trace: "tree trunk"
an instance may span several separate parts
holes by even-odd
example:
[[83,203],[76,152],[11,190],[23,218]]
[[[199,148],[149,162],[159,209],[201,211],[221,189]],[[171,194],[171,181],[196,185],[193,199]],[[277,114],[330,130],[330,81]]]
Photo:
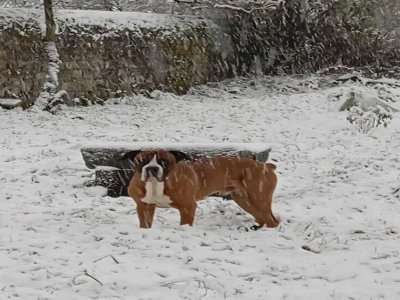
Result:
[[63,103],[66,94],[63,90],[57,93],[59,83],[58,78],[60,60],[56,44],[57,37],[56,36],[56,26],[54,18],[53,5],[52,0],[44,0],[44,10],[45,16],[46,30],[44,38],[44,49],[47,55],[48,59],[48,72],[46,76],[45,81],[43,85],[43,89],[39,96],[34,103],[37,108],[44,110],[51,111],[57,104]]
[[55,25],[53,9],[53,5],[52,0],[44,0],[44,8],[45,14],[46,30],[45,41],[48,42],[55,42],[56,38],[56,29]]

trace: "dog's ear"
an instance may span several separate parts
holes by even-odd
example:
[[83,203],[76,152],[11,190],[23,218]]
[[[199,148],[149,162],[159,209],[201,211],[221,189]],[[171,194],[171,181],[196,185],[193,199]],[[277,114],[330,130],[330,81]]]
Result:
[[126,153],[120,158],[119,157],[119,161],[128,160],[128,159],[133,162],[137,154],[141,152],[141,150],[133,150],[135,151],[130,151]]
[[168,151],[173,155],[174,155],[177,162],[178,162],[182,160],[192,160],[192,157],[189,155],[183,152],[179,151],[171,150],[173,151]]

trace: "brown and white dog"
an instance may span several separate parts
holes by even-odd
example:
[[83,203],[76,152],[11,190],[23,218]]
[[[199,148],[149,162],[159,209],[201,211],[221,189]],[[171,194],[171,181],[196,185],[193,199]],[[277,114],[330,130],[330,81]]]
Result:
[[133,163],[134,175],[131,180],[128,189],[129,194],[137,204],[137,212],[141,228],[151,228],[156,206],[164,208],[170,207],[178,209],[180,213],[180,225],[186,224],[193,225],[197,202],[213,194],[218,193],[229,196],[244,210],[253,216],[259,225],[252,228],[256,229],[263,226],[272,227],[278,226],[279,221],[273,214],[271,206],[272,198],[277,182],[277,178],[274,171],[276,166],[269,163],[263,163],[249,159],[228,156],[207,158],[191,161],[185,161],[188,157],[184,153],[177,151],[130,151],[122,159],[130,159]]

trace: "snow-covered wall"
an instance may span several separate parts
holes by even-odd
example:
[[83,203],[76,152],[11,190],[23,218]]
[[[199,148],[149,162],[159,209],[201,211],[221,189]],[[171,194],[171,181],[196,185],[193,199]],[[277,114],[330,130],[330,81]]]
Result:
[[9,14],[9,10],[0,9],[0,97],[10,98],[13,94],[24,99],[28,98],[32,95],[37,95],[42,86],[45,76],[46,68],[46,56],[43,47],[42,37],[38,21],[35,16],[23,13],[17,14]]
[[[137,92],[158,89],[182,94],[193,85],[223,78],[232,75],[230,60],[234,60],[229,38],[212,22],[193,17],[125,12],[77,11],[60,10],[56,12],[56,22],[58,26],[58,45],[61,62],[59,78],[60,88],[66,90],[71,98],[80,96],[105,98],[111,96],[116,92]],[[13,93],[20,97],[32,100],[38,95],[46,70],[46,58],[44,54],[41,33],[44,27],[43,14],[41,10],[1,9],[0,22],[0,97],[6,94]]]

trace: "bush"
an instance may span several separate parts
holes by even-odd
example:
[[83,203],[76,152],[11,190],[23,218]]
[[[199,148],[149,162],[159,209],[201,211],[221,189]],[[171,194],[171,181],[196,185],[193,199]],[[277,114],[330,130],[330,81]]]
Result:
[[381,8],[382,2],[378,0],[282,0],[274,7],[252,6],[246,12],[238,10],[226,20],[235,46],[240,57],[239,65],[241,73],[250,72],[255,56],[258,56],[261,63],[263,72],[269,74],[288,74],[313,72],[334,65],[345,65],[353,67],[363,67],[368,66],[376,72],[381,73],[388,73],[390,68],[397,65],[400,58],[400,51],[391,36],[391,29],[387,30],[378,26],[376,12]]

